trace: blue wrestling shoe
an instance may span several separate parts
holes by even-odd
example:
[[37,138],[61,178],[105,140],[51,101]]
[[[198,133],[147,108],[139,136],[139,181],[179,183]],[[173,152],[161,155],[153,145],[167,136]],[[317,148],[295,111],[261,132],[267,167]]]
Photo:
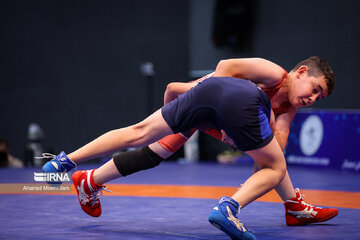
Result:
[[247,230],[247,229],[240,221],[237,217],[239,210],[239,204],[233,199],[229,197],[221,197],[218,204],[214,207],[208,219],[210,223],[224,232],[234,240],[256,240],[256,238],[252,232]]
[[45,172],[68,172],[72,170],[77,168],[77,164],[68,158],[66,154],[62,151],[59,155],[56,156],[52,154],[44,153],[42,158],[51,158],[53,159],[49,161],[42,167],[42,171]]

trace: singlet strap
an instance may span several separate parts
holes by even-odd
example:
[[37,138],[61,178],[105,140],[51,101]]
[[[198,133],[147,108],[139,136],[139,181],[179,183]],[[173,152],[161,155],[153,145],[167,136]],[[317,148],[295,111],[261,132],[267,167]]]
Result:
[[266,92],[272,91],[276,90],[280,88],[287,78],[288,74],[286,70],[281,67],[284,71],[284,74],[281,81],[276,85],[272,87],[266,88],[261,89]]

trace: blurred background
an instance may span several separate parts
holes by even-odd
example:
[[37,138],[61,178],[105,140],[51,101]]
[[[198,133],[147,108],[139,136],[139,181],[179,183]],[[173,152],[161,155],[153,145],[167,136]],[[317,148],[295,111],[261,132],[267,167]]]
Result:
[[[69,153],[107,131],[138,122],[163,105],[163,94],[168,83],[175,81],[190,81],[213,71],[220,59],[246,57],[262,57],[277,63],[289,71],[300,61],[313,55],[320,55],[329,62],[335,72],[336,80],[333,96],[313,105],[313,109],[324,110],[335,109],[345,111],[360,109],[358,66],[360,51],[360,2],[355,0],[308,0],[302,1],[236,0],[193,0],[171,1],[166,0],[100,1],[1,0],[0,5],[0,105],[1,115],[0,136],[7,139],[12,154],[21,159],[27,159],[29,154],[44,151],[58,153],[62,150]],[[215,140],[203,139],[200,148],[206,145],[208,150],[203,150],[201,159],[214,159],[219,151],[226,149],[224,145],[209,147]],[[360,126],[356,138],[347,141],[356,142],[360,133]]]

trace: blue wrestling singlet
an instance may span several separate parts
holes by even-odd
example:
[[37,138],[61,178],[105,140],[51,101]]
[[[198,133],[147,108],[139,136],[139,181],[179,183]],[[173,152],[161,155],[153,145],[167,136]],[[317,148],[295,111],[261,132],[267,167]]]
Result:
[[174,133],[186,131],[193,128],[214,128],[224,130],[234,142],[240,150],[245,151],[253,150],[267,145],[273,139],[273,134],[270,125],[271,102],[267,95],[253,83],[247,80],[229,77],[211,77],[198,84],[198,85],[163,107],[161,111],[164,118],[171,128]]

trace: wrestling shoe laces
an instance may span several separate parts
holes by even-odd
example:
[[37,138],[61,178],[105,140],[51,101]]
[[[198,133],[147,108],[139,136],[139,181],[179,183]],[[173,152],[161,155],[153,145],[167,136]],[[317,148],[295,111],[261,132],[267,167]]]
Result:
[[41,157],[35,157],[38,159],[50,159],[42,168],[43,172],[68,172],[77,168],[77,164],[73,161],[68,158],[66,154],[62,151],[58,156],[48,153],[43,153]]
[[296,211],[288,210],[287,212],[294,215],[297,218],[303,218],[301,217],[308,218],[315,218],[318,213],[319,212],[315,210],[317,210],[323,209],[321,207],[317,207],[307,203],[303,200],[303,196],[307,196],[305,195],[300,193],[300,191],[297,187],[295,190],[296,194],[296,200],[291,200],[293,199],[287,200],[284,202],[290,203],[299,204],[304,207],[302,211]]
[[42,156],[40,157],[35,157],[33,158],[40,159],[51,159],[51,160],[55,158],[56,156],[56,155],[49,153],[42,153]]
[[[100,186],[99,188],[95,189],[94,190],[91,186],[90,192],[91,190],[90,196],[86,194],[85,190],[84,190],[83,186],[81,187],[77,186],[77,190],[79,191],[79,200],[82,205],[87,205],[87,203],[88,201],[91,205],[92,206],[99,203],[99,198],[101,197],[102,199],[103,195],[103,191],[109,192],[112,193],[112,191],[107,189],[109,188],[105,186]],[[84,182],[80,183],[83,184],[83,183]]]
[[99,185],[94,182],[93,176],[95,169],[91,170],[76,171],[72,176],[73,182],[75,186],[77,193],[80,206],[83,211],[87,214],[93,217],[99,217],[102,211],[101,206],[100,199],[103,195],[103,191],[112,192],[107,187],[103,185]]
[[[95,192],[91,194],[90,199],[93,203],[92,202],[92,206],[98,203],[99,202],[99,198],[102,197],[103,197],[103,191],[105,191],[111,193],[113,192],[110,189],[109,191],[107,186],[101,186],[101,187],[94,191]],[[100,195],[99,193],[100,191]]]
[[[247,229],[239,219],[235,217],[234,216],[231,211],[229,207],[230,206],[226,206],[226,209],[229,216],[226,218],[230,221],[234,223],[237,228],[238,229],[244,232],[249,230],[247,230]],[[239,213],[239,212],[240,211],[236,212]]]
[[295,189],[296,197],[285,201],[284,200],[285,212],[286,210],[285,216],[286,224],[289,226],[296,226],[308,224],[313,223],[317,223],[326,221],[338,215],[338,209],[334,208],[325,208],[314,206],[305,202],[302,197],[306,195],[301,194],[299,189],[297,188]]

